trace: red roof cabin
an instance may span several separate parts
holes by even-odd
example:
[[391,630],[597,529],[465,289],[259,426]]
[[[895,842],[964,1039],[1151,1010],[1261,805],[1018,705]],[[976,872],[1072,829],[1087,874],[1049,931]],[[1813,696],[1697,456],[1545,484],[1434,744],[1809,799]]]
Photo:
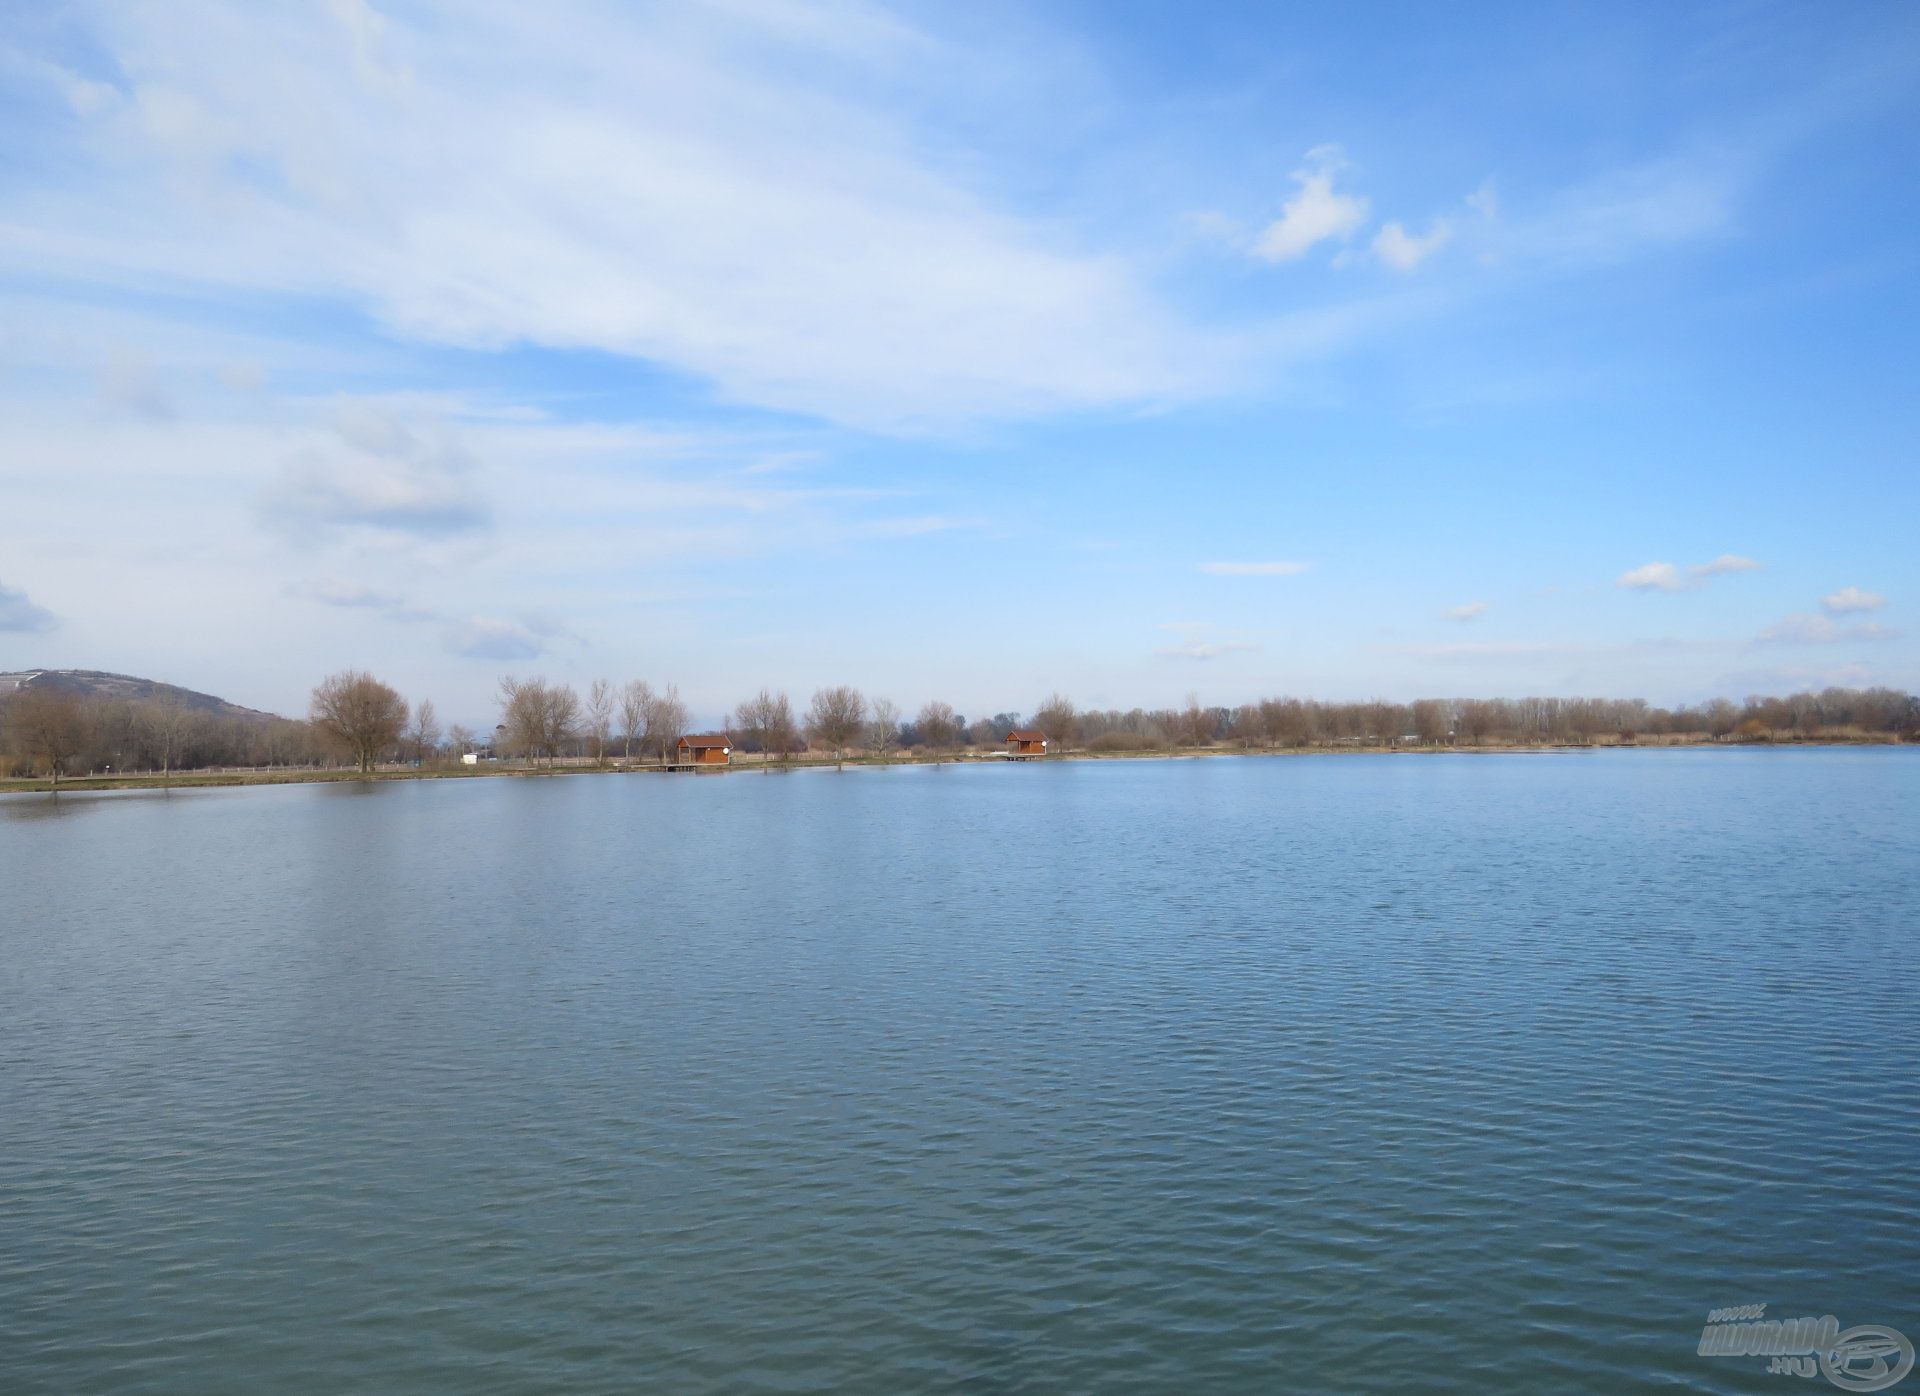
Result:
[[724,734],[700,734],[681,737],[677,745],[677,764],[692,766],[725,766],[730,764],[731,738]]
[[1036,730],[1012,730],[1005,736],[1009,757],[1017,758],[1046,755],[1048,741],[1043,734]]

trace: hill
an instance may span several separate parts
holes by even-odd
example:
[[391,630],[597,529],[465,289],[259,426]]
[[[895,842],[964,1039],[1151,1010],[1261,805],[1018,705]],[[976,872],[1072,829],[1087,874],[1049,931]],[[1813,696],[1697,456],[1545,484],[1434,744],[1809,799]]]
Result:
[[144,678],[101,671],[61,669],[34,669],[0,673],[0,695],[29,690],[69,693],[79,696],[131,702],[175,701],[193,712],[260,722],[276,720],[276,715],[234,704],[216,696]]

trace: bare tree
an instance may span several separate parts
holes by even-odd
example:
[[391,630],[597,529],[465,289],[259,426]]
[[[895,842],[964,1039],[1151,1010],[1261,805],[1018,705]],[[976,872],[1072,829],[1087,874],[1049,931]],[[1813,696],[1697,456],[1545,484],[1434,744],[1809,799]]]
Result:
[[508,674],[499,681],[501,721],[496,730],[496,741],[502,755],[538,758],[541,748],[544,681],[537,679],[524,681]]
[[1185,708],[1180,716],[1180,726],[1182,739],[1186,745],[1194,746],[1206,745],[1211,742],[1213,734],[1213,723],[1210,714],[1201,706],[1197,693],[1191,692],[1187,695]]
[[650,686],[643,680],[632,680],[624,685],[620,694],[619,709],[624,759],[631,761],[634,742],[642,737],[646,730],[647,718],[655,699]]
[[543,716],[543,731],[550,769],[563,747],[577,738],[580,725],[580,700],[570,685],[552,685],[547,688]]
[[936,762],[955,740],[958,727],[957,717],[950,704],[933,700],[922,707],[916,720],[916,725],[924,742],[935,755]]
[[474,750],[477,744],[476,734],[470,729],[458,724],[450,726],[448,734],[448,743],[450,751],[457,756],[466,754]]
[[192,712],[177,695],[168,693],[149,704],[144,714],[146,732],[161,760],[163,782],[169,777],[173,767],[178,760],[192,722]]
[[56,788],[68,762],[80,752],[86,739],[85,723],[80,700],[72,694],[46,689],[29,688],[9,700],[6,710],[8,736],[16,751],[36,766],[44,766]]
[[1452,717],[1452,705],[1442,700],[1428,699],[1416,701],[1412,706],[1411,716],[1414,732],[1422,742],[1431,745],[1442,744],[1451,738],[1454,728]]
[[584,705],[584,729],[593,746],[593,753],[597,765],[604,765],[606,748],[609,740],[616,699],[612,685],[606,679],[595,679],[590,685]]
[[754,697],[739,704],[734,713],[734,727],[761,750],[763,770],[769,770],[772,757],[772,729],[776,718],[774,694],[764,688]]
[[407,729],[406,740],[415,761],[425,764],[429,758],[438,753],[442,732],[434,707],[430,700],[421,700],[414,708]]
[[681,700],[675,685],[669,684],[648,704],[644,719],[644,746],[655,751],[663,762],[670,760],[675,746],[682,735],[686,732],[688,717],[686,706]]
[[578,696],[570,686],[548,684],[543,678],[520,680],[508,675],[500,681],[504,741],[513,754],[526,755],[536,760],[544,756],[550,769],[562,747],[574,738],[578,725],[580,706]]
[[867,704],[857,689],[844,685],[817,691],[812,698],[808,714],[809,738],[834,753],[837,765],[843,762],[846,749],[858,740],[865,722]]
[[1075,733],[1077,715],[1073,703],[1064,694],[1054,693],[1047,698],[1035,712],[1032,723],[1047,739],[1049,751],[1057,753],[1065,750]]
[[351,754],[363,774],[371,773],[380,757],[397,745],[408,721],[408,707],[397,691],[365,672],[348,670],[331,676],[315,688],[312,693],[310,719],[316,728]]
[[870,748],[876,756],[881,756],[898,740],[900,732],[899,709],[892,701],[884,699],[874,699],[871,705],[871,714],[867,727],[867,740]]
[[769,753],[777,756],[784,762],[790,759],[799,746],[799,729],[789,700],[785,692],[773,693],[766,715],[766,742]]

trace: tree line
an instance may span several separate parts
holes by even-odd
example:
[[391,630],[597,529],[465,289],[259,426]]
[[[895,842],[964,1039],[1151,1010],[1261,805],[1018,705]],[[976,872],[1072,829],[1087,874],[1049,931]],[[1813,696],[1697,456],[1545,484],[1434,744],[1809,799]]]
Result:
[[[1011,728],[1039,730],[1055,752],[1121,753],[1202,748],[1289,749],[1417,745],[1462,747],[1667,741],[1920,740],[1920,697],[1890,688],[1837,688],[1665,709],[1638,699],[1549,698],[1331,702],[1280,696],[1232,707],[1203,705],[1195,694],[1178,708],[1080,709],[1064,694],[1049,695],[1027,715],[1005,710],[971,722],[946,702],[930,701],[909,717],[894,703],[843,685],[818,690],[799,711],[785,693],[766,687],[736,706],[720,726],[735,750],[777,764],[806,755],[838,761],[903,752],[934,759],[970,749],[998,749]],[[552,765],[562,760],[670,762],[692,719],[675,686],[595,680],[581,693],[568,684],[506,676],[498,684],[499,722],[490,734],[441,725],[431,700],[410,703],[394,688],[365,671],[343,671],[314,687],[306,720],[204,712],[173,699],[107,699],[36,687],[0,696],[0,765],[8,775],[169,772],[218,766],[350,766],[367,773],[391,763],[451,761],[469,753]]]

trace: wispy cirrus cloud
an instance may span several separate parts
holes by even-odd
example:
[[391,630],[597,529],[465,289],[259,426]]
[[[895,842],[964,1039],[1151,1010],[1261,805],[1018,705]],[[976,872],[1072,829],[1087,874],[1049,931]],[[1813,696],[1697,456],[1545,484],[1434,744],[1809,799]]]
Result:
[[1724,148],[1689,148],[1646,161],[1603,170],[1507,217],[1505,213],[1487,235],[1490,255],[1535,263],[1584,264],[1611,263],[1655,247],[1719,235],[1731,224],[1736,201],[1750,174],[1748,158]]
[[[678,12],[584,5],[538,16],[509,7],[375,11],[361,2],[287,8],[205,0],[195,26],[141,7],[81,7],[73,23],[101,59],[81,111],[58,83],[65,187],[39,204],[34,221],[0,228],[0,252],[21,268],[124,285],[341,300],[400,339],[486,351],[517,344],[603,351],[696,375],[727,400],[893,431],[1081,408],[1176,401],[1219,391],[1243,354],[1234,336],[1202,328],[1159,293],[1139,260],[1064,236],[926,151],[911,107],[880,95],[969,68],[967,53],[879,8],[718,6]],[[324,139],[302,112],[329,112]]]
[[1489,603],[1481,600],[1445,608],[1440,614],[1443,619],[1458,622],[1472,621],[1486,612],[1489,608]]
[[1762,569],[1765,565],[1751,558],[1734,554],[1723,554],[1710,562],[1688,566],[1684,569],[1670,562],[1661,561],[1651,562],[1622,574],[1616,581],[1621,588],[1650,591],[1677,592],[1697,589],[1716,576]]

